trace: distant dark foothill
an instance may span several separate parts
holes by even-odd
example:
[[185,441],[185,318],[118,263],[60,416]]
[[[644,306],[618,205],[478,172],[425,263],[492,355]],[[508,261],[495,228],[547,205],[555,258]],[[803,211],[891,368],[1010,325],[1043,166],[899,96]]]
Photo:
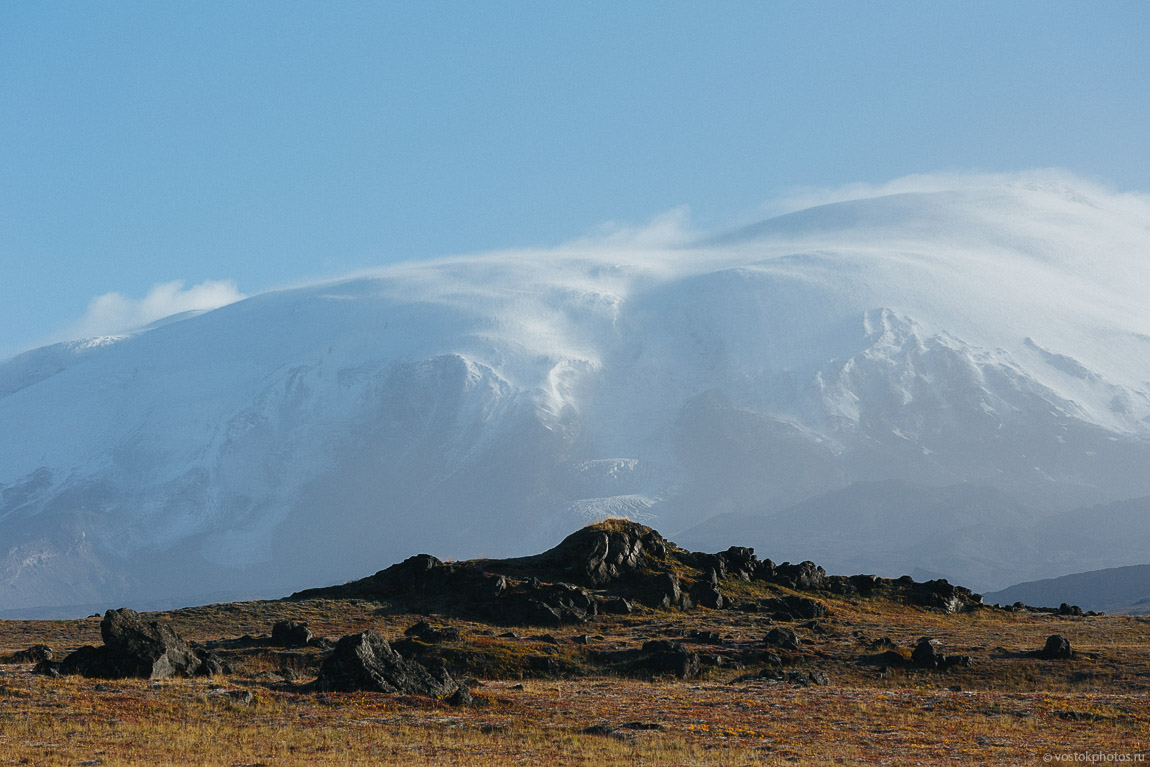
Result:
[[1056,634],[1048,637],[1043,648],[1031,654],[1037,657],[1048,660],[1057,660],[1070,659],[1073,655],[1070,640],[1061,635]]
[[313,689],[327,691],[367,691],[427,695],[440,697],[452,694],[459,686],[444,669],[430,670],[417,661],[405,659],[396,652],[382,636],[372,630],[340,638],[328,659],[324,661]]
[[175,676],[209,675],[224,666],[214,656],[203,651],[197,654],[171,627],[156,621],[144,621],[133,609],[108,610],[101,623],[102,647],[83,647],[67,656],[58,664],[41,663],[37,668],[44,673],[78,674],[98,678],[165,678]]
[[731,602],[731,595],[741,591],[731,580],[775,584],[794,590],[870,598],[881,597],[951,613],[971,610],[981,606],[981,596],[941,579],[920,584],[908,577],[892,580],[870,575],[828,576],[823,568],[810,561],[777,565],[768,559],[760,561],[750,547],[732,547],[714,554],[685,551],[648,527],[629,520],[611,519],[582,528],[542,554],[515,558],[445,562],[426,554],[416,555],[363,579],[342,585],[297,592],[288,599],[353,598],[381,600],[408,612],[448,614],[510,626],[528,625],[558,627],[583,624],[602,614],[628,614],[638,604],[654,609],[728,608],[735,604],[740,611],[769,613],[773,620],[808,621],[826,616],[826,605],[807,596],[792,595],[753,602]]

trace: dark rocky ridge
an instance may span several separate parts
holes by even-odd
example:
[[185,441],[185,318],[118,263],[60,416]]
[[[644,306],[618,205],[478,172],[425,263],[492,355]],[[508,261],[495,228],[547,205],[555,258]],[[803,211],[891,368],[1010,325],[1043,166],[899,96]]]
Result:
[[[759,560],[751,547],[731,547],[720,553],[690,552],[672,543],[651,528],[628,520],[612,519],[580,529],[548,551],[528,557],[447,562],[421,553],[363,579],[340,585],[297,592],[288,599],[361,598],[388,601],[408,611],[448,614],[508,625],[554,626],[584,623],[602,612],[628,613],[635,602],[655,609],[734,608],[723,590],[725,581],[761,582],[813,594],[821,592],[858,597],[884,597],[953,614],[981,607],[981,596],[941,579],[919,583],[908,577],[890,580],[869,575],[833,576],[810,561],[796,564]],[[806,597],[785,597],[737,605],[738,609],[815,619],[826,613],[821,603]]]

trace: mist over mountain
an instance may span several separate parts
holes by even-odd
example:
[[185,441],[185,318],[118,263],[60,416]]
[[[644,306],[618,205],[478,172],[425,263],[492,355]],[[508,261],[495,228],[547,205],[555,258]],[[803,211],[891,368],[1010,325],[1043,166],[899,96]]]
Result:
[[[1081,553],[1082,509],[1103,504],[1137,509],[1150,484],[1150,201],[1048,173],[1045,177],[967,179],[950,187],[870,194],[788,213],[727,235],[698,237],[657,230],[604,236],[545,250],[489,254],[394,266],[355,278],[264,294],[140,331],[37,348],[0,365],[0,610],[289,590],[362,576],[419,550],[445,557],[510,556],[540,549],[586,522],[611,514],[724,540],[752,521],[763,558],[823,558],[846,565],[890,560],[903,569],[973,577],[981,589],[1092,568],[1137,564],[1128,548]],[[1106,534],[1117,541],[1143,524],[1141,513],[1114,511]]]

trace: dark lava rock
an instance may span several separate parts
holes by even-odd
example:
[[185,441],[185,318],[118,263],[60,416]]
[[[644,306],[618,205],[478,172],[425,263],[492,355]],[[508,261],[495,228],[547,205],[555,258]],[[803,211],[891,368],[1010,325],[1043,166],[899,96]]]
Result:
[[577,580],[596,588],[621,580],[643,568],[649,559],[662,560],[667,554],[667,542],[655,531],[635,525],[623,525],[616,529],[597,529],[585,528],[569,536],[550,552],[553,557],[567,560],[564,568]]
[[24,650],[18,651],[12,654],[11,658],[14,663],[39,663],[52,661],[54,655],[53,651],[49,646],[41,644],[37,644],[29,647]]
[[775,646],[790,650],[797,650],[800,644],[800,640],[794,630],[786,627],[778,627],[771,629],[764,638],[764,643],[770,646]]
[[797,590],[818,590],[825,586],[827,577],[825,569],[810,561],[806,561],[796,564],[784,563],[774,568],[773,581]]
[[1059,605],[1058,614],[1064,616],[1082,616],[1084,611],[1078,606],[1069,604],[1064,602]]
[[601,612],[612,614],[630,615],[633,611],[633,607],[629,601],[622,597],[613,597],[611,598],[604,598],[599,600],[599,604]]
[[723,641],[720,633],[716,631],[698,630],[692,630],[687,637],[692,641],[704,644],[721,645]]
[[133,609],[108,610],[101,623],[102,647],[82,647],[62,660],[58,669],[61,674],[77,674],[98,678],[123,678],[127,677],[158,678],[197,675],[203,662],[194,650],[167,625],[154,621],[144,621]]
[[951,584],[945,579],[940,579],[917,583],[909,579],[896,581],[903,590],[907,603],[920,606],[937,608],[947,613],[956,613],[968,611],[982,605],[982,597],[969,589]]
[[215,653],[205,649],[198,648],[194,650],[201,663],[199,667],[196,671],[196,676],[217,676],[229,674],[233,671],[232,666]]
[[673,573],[660,573],[644,581],[641,586],[640,600],[649,606],[661,609],[666,609],[683,603],[683,595],[679,580]]
[[883,667],[898,667],[906,665],[906,661],[902,655],[893,649],[873,654],[864,656],[858,661],[862,665],[871,665]]
[[314,634],[309,630],[307,622],[302,622],[283,620],[274,624],[272,629],[271,640],[274,645],[286,648],[295,648],[306,647],[314,638]]
[[691,651],[678,642],[670,640],[653,640],[645,643],[642,648],[643,656],[639,666],[655,675],[664,675],[668,674],[681,678],[690,678],[698,675],[701,665],[699,655]]
[[366,691],[443,696],[453,693],[459,686],[444,669],[430,670],[417,661],[405,659],[397,653],[381,635],[371,630],[341,638],[329,657],[323,663],[313,689],[329,691]]
[[783,681],[796,686],[807,686],[814,685],[823,686],[831,684],[829,678],[824,672],[817,670],[807,671],[794,670],[783,673]]
[[921,637],[911,654],[911,661],[920,668],[933,669],[940,668],[945,665],[945,655],[940,651],[938,641],[927,637]]
[[1058,660],[1071,658],[1073,654],[1070,641],[1066,637],[1056,634],[1048,637],[1043,648],[1032,654],[1037,657],[1049,660]]
[[824,604],[814,599],[794,595],[761,600],[759,604],[761,610],[770,614],[773,619],[790,621],[799,620],[809,620],[827,616],[828,610]]
[[447,627],[439,629],[433,627],[426,621],[422,620],[405,630],[404,634],[427,643],[436,643],[448,641],[459,641],[463,638],[460,629],[453,627]]
[[692,592],[693,601],[701,606],[713,609],[722,609],[725,604],[724,596],[716,583],[708,582],[701,582],[696,585]]
[[474,696],[466,686],[461,685],[445,700],[449,705],[457,707],[475,706],[480,704],[480,700]]
[[911,662],[916,666],[926,669],[937,669],[941,670],[956,667],[969,667],[973,665],[973,657],[966,655],[946,655],[941,652],[940,645],[938,641],[929,637],[920,637],[911,655]]

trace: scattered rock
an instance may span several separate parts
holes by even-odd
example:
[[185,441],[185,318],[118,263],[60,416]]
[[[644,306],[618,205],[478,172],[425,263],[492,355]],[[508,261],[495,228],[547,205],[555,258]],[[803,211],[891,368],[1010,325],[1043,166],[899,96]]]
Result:
[[928,637],[920,637],[911,655],[911,662],[916,666],[926,669],[937,669],[942,670],[954,667],[969,667],[973,665],[973,657],[966,655],[946,655],[941,652],[941,646],[938,640]]
[[306,647],[314,638],[314,634],[310,631],[306,622],[284,620],[275,623],[272,629],[271,640],[273,644],[286,648],[295,648]]
[[1035,651],[1032,655],[1047,660],[1055,660],[1070,659],[1073,655],[1070,640],[1061,635],[1056,634],[1048,637],[1042,650]]
[[805,671],[794,670],[783,673],[783,681],[796,686],[807,686],[812,685],[825,686],[830,684],[829,678],[824,672],[817,670]]
[[633,606],[628,600],[622,597],[612,597],[599,599],[600,610],[605,613],[613,614],[630,615],[633,611]]
[[12,654],[11,659],[13,663],[32,663],[51,662],[54,656],[53,650],[49,646],[42,644],[36,644]]
[[917,666],[921,668],[933,669],[941,667],[944,663],[945,657],[939,648],[939,641],[926,637],[919,639],[911,655],[911,661]]
[[652,640],[645,643],[642,648],[643,657],[639,666],[655,675],[663,675],[668,674],[681,678],[691,678],[698,675],[701,665],[700,659],[698,654],[689,650],[679,642],[671,640]]
[[448,641],[459,641],[463,638],[460,629],[453,627],[447,627],[440,629],[434,628],[426,620],[422,620],[405,630],[404,634],[427,643],[436,643]]
[[790,650],[798,650],[800,641],[795,631],[792,629],[784,627],[776,627],[766,634],[763,642],[769,646],[775,646]]
[[467,707],[481,705],[481,700],[474,695],[465,685],[461,685],[445,700],[449,705],[457,707]]
[[444,696],[454,692],[459,686],[444,669],[437,669],[434,673],[417,661],[405,659],[397,653],[381,635],[371,630],[343,637],[337,643],[331,655],[324,661],[318,678],[314,684],[314,689],[328,691],[367,691]]
[[762,610],[770,614],[774,620],[794,621],[799,620],[809,620],[824,617],[829,613],[824,603],[806,597],[792,596],[761,600],[759,605]]

